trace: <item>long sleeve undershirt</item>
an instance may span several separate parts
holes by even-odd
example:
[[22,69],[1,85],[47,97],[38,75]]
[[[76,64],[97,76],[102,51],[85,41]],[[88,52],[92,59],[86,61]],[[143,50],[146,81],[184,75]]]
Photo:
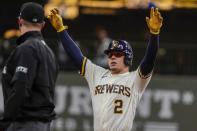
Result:
[[154,64],[156,59],[157,51],[159,47],[159,36],[157,35],[151,35],[148,44],[145,54],[145,55],[140,64],[140,70],[143,76],[145,76],[151,73],[154,67]]
[[77,45],[72,39],[69,35],[65,29],[64,31],[63,31],[59,33],[58,34],[63,46],[65,51],[66,51],[69,56],[73,61],[79,70],[80,68],[81,70],[81,67],[83,60],[84,57],[80,49]]

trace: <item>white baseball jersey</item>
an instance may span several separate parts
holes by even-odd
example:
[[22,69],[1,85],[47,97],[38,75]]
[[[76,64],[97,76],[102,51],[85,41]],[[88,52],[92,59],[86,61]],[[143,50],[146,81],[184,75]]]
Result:
[[138,71],[123,73],[125,74],[112,75],[110,71],[94,64],[89,60],[88,61],[85,57],[82,67],[81,73],[86,79],[88,83],[90,90],[92,101],[94,116],[94,131],[131,131],[136,110],[136,107],[140,100],[145,88],[149,82],[151,78],[151,76],[144,78],[140,77],[140,75]]

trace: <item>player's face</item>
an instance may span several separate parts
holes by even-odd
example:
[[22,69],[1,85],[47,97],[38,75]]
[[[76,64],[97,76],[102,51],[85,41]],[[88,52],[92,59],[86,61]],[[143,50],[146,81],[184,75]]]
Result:
[[109,51],[108,58],[108,64],[110,69],[112,73],[113,74],[117,74],[124,73],[128,71],[128,67],[125,65],[124,60],[125,56],[123,52],[111,51],[110,53]]

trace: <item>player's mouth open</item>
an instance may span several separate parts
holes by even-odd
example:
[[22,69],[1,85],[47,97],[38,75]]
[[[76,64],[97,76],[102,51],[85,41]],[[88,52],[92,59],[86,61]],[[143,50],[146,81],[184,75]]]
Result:
[[114,62],[111,62],[111,65],[116,65],[118,63]]

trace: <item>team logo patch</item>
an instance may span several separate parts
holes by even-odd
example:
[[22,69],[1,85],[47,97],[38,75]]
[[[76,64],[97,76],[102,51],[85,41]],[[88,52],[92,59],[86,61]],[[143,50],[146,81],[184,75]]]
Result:
[[16,69],[16,73],[17,72],[27,73],[28,69],[28,68],[22,66],[18,66]]
[[119,43],[119,41],[114,40],[113,39],[111,48],[112,50],[116,48],[117,49],[123,50],[123,46]]
[[115,40],[112,41],[112,45],[111,49],[117,48],[119,44],[119,42]]
[[38,19],[37,18],[33,18],[32,21],[34,22],[38,22]]

